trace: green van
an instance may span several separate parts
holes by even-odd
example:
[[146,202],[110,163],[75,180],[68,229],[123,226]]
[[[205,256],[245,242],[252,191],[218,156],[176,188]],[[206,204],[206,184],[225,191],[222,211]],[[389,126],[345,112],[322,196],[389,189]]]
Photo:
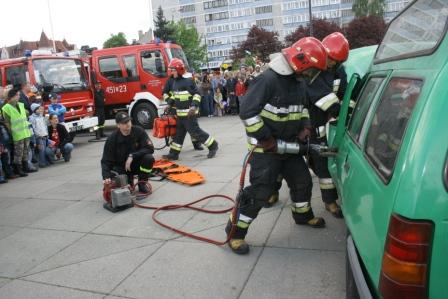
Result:
[[[411,3],[391,22],[383,40],[375,51],[371,65],[363,76],[358,75],[355,67],[350,68],[350,64],[357,59],[349,59],[347,67],[354,70],[343,103],[338,122],[330,126],[329,145],[338,152],[329,160],[329,168],[340,197],[347,228],[347,298],[448,298],[448,38],[446,34],[448,26],[448,0],[416,0]],[[347,111],[351,99],[356,101],[356,105],[350,117]]]

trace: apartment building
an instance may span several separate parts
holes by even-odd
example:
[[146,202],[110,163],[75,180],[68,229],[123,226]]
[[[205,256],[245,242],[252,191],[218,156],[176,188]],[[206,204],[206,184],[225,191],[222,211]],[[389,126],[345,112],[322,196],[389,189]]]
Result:
[[[306,26],[309,21],[309,0],[199,0],[153,0],[152,5],[155,17],[157,9],[161,6],[167,19],[176,21],[182,20],[187,24],[194,25],[203,37],[203,41],[207,44],[208,60],[208,68],[217,68],[229,57],[231,49],[246,39],[249,28],[256,25],[270,31],[277,31],[281,40],[301,25]],[[311,0],[312,17],[330,20],[343,26],[351,21],[354,16],[352,9],[353,0]],[[405,7],[409,0],[386,0],[385,19],[389,20]]]

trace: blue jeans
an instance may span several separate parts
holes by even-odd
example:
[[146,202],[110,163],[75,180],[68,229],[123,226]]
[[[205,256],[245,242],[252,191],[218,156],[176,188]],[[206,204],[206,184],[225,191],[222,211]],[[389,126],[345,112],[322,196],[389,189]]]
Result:
[[208,108],[208,115],[211,116],[209,115],[213,116],[214,114],[214,97],[213,93],[211,93],[206,97],[206,101]]
[[47,147],[47,143],[48,137],[36,137],[36,144],[38,145],[39,149],[38,148],[39,158],[39,166],[45,166],[49,165],[51,161],[51,157],[52,151]]
[[49,154],[51,161],[55,161],[56,160],[55,156],[57,152],[60,152],[64,158],[65,162],[66,162],[70,161],[71,155],[71,151],[73,150],[74,146],[74,145],[70,143],[66,143],[61,149],[60,147],[54,148],[48,148],[50,149]]

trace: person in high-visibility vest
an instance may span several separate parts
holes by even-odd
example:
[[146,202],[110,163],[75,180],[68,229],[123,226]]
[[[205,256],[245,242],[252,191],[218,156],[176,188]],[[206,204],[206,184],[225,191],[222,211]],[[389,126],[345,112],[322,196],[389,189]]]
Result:
[[16,89],[12,89],[8,92],[7,99],[7,103],[2,108],[2,114],[7,128],[12,136],[14,147],[14,155],[13,166],[15,173],[22,177],[27,176],[26,172],[30,172],[28,166],[28,160],[29,144],[31,135],[25,107],[23,103],[19,102],[19,93]]

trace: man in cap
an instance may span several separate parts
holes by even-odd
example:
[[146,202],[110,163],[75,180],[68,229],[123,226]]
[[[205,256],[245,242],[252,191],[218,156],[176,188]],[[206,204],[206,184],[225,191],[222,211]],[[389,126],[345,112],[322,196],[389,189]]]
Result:
[[153,155],[154,151],[154,147],[152,142],[145,131],[141,128],[137,126],[132,126],[131,117],[125,112],[118,112],[115,119],[117,126],[117,130],[112,133],[107,139],[104,148],[101,163],[103,182],[107,184],[111,183],[112,171],[122,174],[127,174],[129,182],[133,184],[133,176],[138,174],[138,188],[140,193],[148,193],[150,192],[146,183],[151,172],[154,161]]

